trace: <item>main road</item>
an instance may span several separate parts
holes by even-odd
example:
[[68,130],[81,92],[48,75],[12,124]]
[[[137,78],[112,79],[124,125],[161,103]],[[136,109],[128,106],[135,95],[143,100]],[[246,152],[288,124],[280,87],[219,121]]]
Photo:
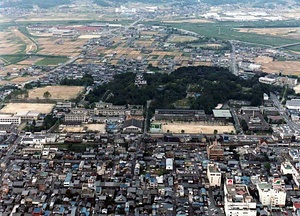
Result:
[[292,121],[286,112],[285,109],[274,93],[270,93],[270,98],[273,102],[275,106],[278,110],[280,114],[288,125],[294,132],[299,133],[300,131],[300,125],[299,125]]
[[232,48],[231,51],[230,58],[231,56],[231,69],[233,74],[237,76],[238,74],[238,69],[236,61],[236,55],[234,41],[230,40],[229,41],[230,43]]

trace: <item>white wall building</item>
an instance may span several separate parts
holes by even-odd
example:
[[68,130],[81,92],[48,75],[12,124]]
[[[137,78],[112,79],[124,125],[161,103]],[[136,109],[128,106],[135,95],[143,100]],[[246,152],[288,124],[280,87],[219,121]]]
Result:
[[286,106],[289,110],[290,109],[300,110],[300,99],[294,99],[290,100],[287,100],[286,102]]
[[282,175],[293,174],[291,175],[299,176],[299,174],[297,170],[295,168],[290,162],[286,161],[286,162],[281,163],[280,172],[281,170]]
[[16,117],[9,115],[0,115],[0,123],[12,123],[13,125],[17,125],[17,126],[21,124],[21,117]]
[[224,185],[224,205],[225,215],[228,216],[239,216],[244,215],[251,216],[255,216],[257,215],[256,208],[256,203],[252,196],[249,193],[247,186],[243,184],[235,184],[233,183],[233,179],[227,179]]
[[257,184],[257,187],[259,195],[259,199],[262,204],[262,205],[267,206],[275,207],[276,206],[285,206],[286,198],[286,192],[284,184],[281,178],[274,178],[272,182],[265,182]]
[[166,161],[166,170],[173,170],[173,158],[167,158]]
[[221,173],[219,168],[216,164],[212,163],[209,163],[207,167],[207,175],[209,182],[210,187],[216,186],[220,187],[221,185]]

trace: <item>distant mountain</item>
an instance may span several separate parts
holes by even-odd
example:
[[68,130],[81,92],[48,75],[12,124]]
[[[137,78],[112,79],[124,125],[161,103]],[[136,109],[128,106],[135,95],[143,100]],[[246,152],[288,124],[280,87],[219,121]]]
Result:
[[13,1],[9,0],[0,0],[0,7],[15,7],[27,9],[34,7],[32,6],[37,6],[41,8],[45,8],[45,9],[61,5],[68,4],[72,3],[72,0],[17,0]]
[[[273,5],[275,6],[279,4],[282,5],[286,5],[288,1],[289,2],[291,1],[285,0],[212,0],[201,0],[201,2],[206,3],[211,5],[215,5],[232,4],[251,4],[255,6],[256,6]],[[300,2],[300,0],[296,0],[293,2]]]
[[[208,4],[214,6],[228,4],[250,4],[255,7],[262,7],[273,8],[279,5],[285,5],[293,3],[299,4],[300,0],[121,0],[123,1],[117,0],[91,0],[96,4],[102,6],[107,6],[105,7],[113,6],[113,7],[117,6],[131,2],[139,2],[149,4],[157,4],[166,3],[170,4],[174,3],[175,4],[179,3],[184,4],[194,4],[199,2]],[[32,8],[33,6],[37,6],[41,8],[45,8],[45,9],[58,6],[67,4],[71,4],[74,0],[45,0],[47,1],[39,0],[0,0],[0,7],[11,7],[28,8]]]

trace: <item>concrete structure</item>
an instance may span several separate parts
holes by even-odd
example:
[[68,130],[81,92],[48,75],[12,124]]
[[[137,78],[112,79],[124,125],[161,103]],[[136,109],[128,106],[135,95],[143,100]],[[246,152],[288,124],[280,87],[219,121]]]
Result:
[[262,204],[262,205],[267,206],[275,207],[280,206],[282,207],[285,206],[286,198],[286,193],[284,183],[281,178],[274,178],[271,183],[267,182],[265,182],[257,184],[257,187],[259,195],[259,199]]
[[276,82],[276,78],[266,77],[260,77],[259,80],[260,83],[269,84],[274,84]]
[[206,119],[206,115],[204,111],[202,110],[193,110],[175,109],[157,109],[156,108],[154,118],[155,116],[155,120],[159,120],[178,121],[197,121]]
[[166,161],[166,170],[173,170],[173,158],[167,158]]
[[123,132],[128,133],[141,133],[143,128],[143,121],[142,121],[135,119],[131,118],[133,119],[126,120],[124,123],[122,129],[123,127]]
[[286,162],[281,163],[280,170],[283,175],[291,174],[297,176],[299,176],[299,174],[297,170],[295,168],[290,162],[286,161]]
[[219,143],[216,141],[214,141],[211,145],[207,147],[207,151],[208,159],[219,160],[223,160],[224,158],[224,150],[220,143]]
[[20,112],[14,115],[14,117],[20,117],[21,119],[21,121],[36,120],[39,118],[40,114],[39,112],[29,111],[23,111],[25,112]]
[[21,124],[21,117],[17,117],[10,115],[0,115],[0,123],[11,123],[18,126],[19,125]]
[[210,187],[216,186],[219,187],[221,186],[221,172],[218,166],[214,163],[209,163],[207,167],[207,175],[209,182]]
[[227,179],[226,183],[224,185],[224,208],[226,216],[239,216],[244,215],[251,216],[255,216],[257,215],[256,208],[256,203],[252,196],[250,194],[246,185],[240,184],[234,184],[232,179]]
[[294,99],[290,100],[287,100],[286,102],[286,106],[289,110],[290,109],[300,110],[300,99]]
[[230,110],[224,110],[218,109],[214,109],[213,112],[214,117],[217,118],[228,119],[232,118],[232,116]]
[[86,116],[85,114],[66,114],[65,117],[65,122],[85,122],[87,117]]

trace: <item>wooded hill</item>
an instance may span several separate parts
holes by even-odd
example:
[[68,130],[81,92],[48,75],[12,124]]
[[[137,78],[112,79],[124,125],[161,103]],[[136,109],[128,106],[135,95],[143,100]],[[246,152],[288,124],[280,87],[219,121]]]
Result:
[[217,104],[226,102],[230,99],[243,100],[251,101],[252,105],[256,106],[262,104],[263,94],[272,91],[279,91],[283,88],[259,83],[258,81],[259,75],[247,80],[236,76],[224,68],[200,66],[198,67],[186,67],[180,68],[169,74],[160,73],[150,74],[144,74],[144,78],[148,81],[147,85],[140,88],[134,85],[135,73],[127,73],[116,75],[111,83],[99,86],[85,98],[91,103],[101,100],[105,100],[119,105],[126,104],[138,104],[145,105],[147,100],[152,100],[151,108],[174,108],[178,102],[183,102],[191,109],[204,109],[206,113],[211,113],[214,108]]

